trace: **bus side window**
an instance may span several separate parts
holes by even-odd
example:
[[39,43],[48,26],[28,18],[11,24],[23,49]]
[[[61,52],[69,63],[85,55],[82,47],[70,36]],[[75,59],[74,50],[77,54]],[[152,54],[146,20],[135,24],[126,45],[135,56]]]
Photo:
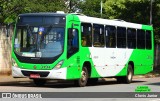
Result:
[[145,49],[145,30],[137,29],[137,48],[140,49]]
[[104,25],[94,24],[93,25],[93,46],[96,47],[104,47]]
[[130,28],[128,28],[127,31],[127,47],[131,49],[135,49],[136,47],[136,29]]
[[116,46],[116,27],[114,26],[106,26],[105,29],[106,45],[106,47],[115,48]]
[[117,27],[117,47],[120,48],[126,48],[126,28],[124,27]]
[[78,30],[76,29],[69,28],[68,31],[68,40],[67,53],[67,58],[68,58],[77,52],[78,52],[79,48],[79,41],[78,34]]
[[150,49],[148,50],[152,49],[152,42],[151,35],[151,31],[146,31],[146,49]]
[[92,45],[92,25],[89,23],[81,23],[81,34],[82,32],[81,37],[81,45],[84,47],[91,47]]

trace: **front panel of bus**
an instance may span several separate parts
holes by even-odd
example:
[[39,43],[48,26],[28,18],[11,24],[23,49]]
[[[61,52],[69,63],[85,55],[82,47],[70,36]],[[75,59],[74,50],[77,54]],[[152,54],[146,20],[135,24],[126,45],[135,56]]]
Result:
[[[12,73],[13,77],[18,77],[43,78],[43,77],[52,78],[53,76],[58,79],[66,79],[66,68],[59,69],[60,68],[64,61],[66,55],[64,53],[65,34],[66,20],[66,16],[62,14],[63,15],[53,14],[23,14],[18,17],[18,19],[17,23],[15,27],[13,42],[12,55]],[[55,71],[55,69],[58,69],[60,70]]]

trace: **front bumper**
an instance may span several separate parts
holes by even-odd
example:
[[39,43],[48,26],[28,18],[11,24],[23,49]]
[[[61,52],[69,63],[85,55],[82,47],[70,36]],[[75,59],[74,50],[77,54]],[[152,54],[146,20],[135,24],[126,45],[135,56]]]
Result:
[[23,69],[13,66],[12,67],[12,76],[16,78],[22,78],[29,77],[29,74],[31,73],[35,73],[38,74],[39,73],[43,76],[40,76],[40,78],[45,79],[64,79],[65,80],[66,79],[67,67],[62,68],[58,69],[46,70],[41,71],[43,70],[33,70]]

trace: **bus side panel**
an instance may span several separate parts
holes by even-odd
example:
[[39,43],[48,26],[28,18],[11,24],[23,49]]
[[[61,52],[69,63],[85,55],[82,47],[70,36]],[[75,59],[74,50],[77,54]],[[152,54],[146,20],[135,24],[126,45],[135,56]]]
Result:
[[126,76],[127,74],[127,69],[128,65],[124,66],[123,69],[115,76]]
[[90,79],[91,78],[101,77],[98,73],[94,65],[93,61],[91,57],[91,54],[88,47],[82,47],[81,50],[81,62],[82,66],[85,65],[86,62],[89,62],[91,66],[92,67],[88,67],[92,70],[88,72],[91,74],[90,75]]
[[[150,26],[143,25],[142,28],[142,29],[147,30],[151,30],[152,42],[152,49],[137,49],[133,50],[133,54],[132,52],[130,59],[128,60],[128,64],[131,60],[133,62],[134,66],[134,75],[145,74],[149,72],[153,71],[154,57],[154,41],[153,28]],[[126,75],[126,71],[124,69],[116,76],[123,75],[121,74]]]
[[[151,40],[152,44],[152,48],[150,49],[143,49],[145,50],[138,49],[134,51],[133,57],[132,57],[135,62],[135,66],[134,70],[135,68],[134,74],[136,75],[141,74],[145,74],[149,72],[153,71],[154,57],[154,41],[153,28],[152,26],[142,25],[142,29],[145,30],[150,30],[152,35],[151,34],[152,39],[151,37],[152,41]],[[134,57],[135,56],[137,57]]]
[[[67,79],[78,79],[80,78],[82,69],[84,65],[84,63],[89,62],[91,65],[92,66],[88,68],[91,68],[90,75],[90,77],[94,78],[95,77],[100,77],[95,68],[94,67],[92,60],[90,57],[90,52],[88,47],[82,47],[81,44],[81,27],[80,22],[78,16],[74,15],[68,15],[67,18],[67,28],[73,28],[78,30],[79,34],[79,51],[67,59],[66,58],[65,65],[67,68]],[[77,26],[72,26],[72,24],[76,25]],[[67,47],[67,44],[66,45]],[[67,51],[67,48],[66,49]]]
[[152,71],[153,69],[153,62],[152,53],[154,52],[147,50],[134,50],[130,58],[126,64],[126,66],[115,76],[125,76],[127,74],[127,70],[128,64],[130,61],[133,62],[134,66],[133,68],[134,72],[134,75],[145,74]]
[[[93,63],[92,59],[90,57],[90,53],[88,48],[86,46],[85,48],[81,48],[79,52],[74,55],[67,60],[65,65],[68,67],[67,70],[67,79],[79,79],[81,74],[82,69],[86,62],[90,63],[91,65],[91,67],[88,68],[88,70],[91,79],[92,78],[101,77],[96,70]],[[90,68],[91,71],[89,71],[89,68]]]
[[142,50],[135,50],[133,53],[133,54],[130,59],[131,60],[135,61],[134,62],[134,74],[136,75],[141,74],[145,74],[153,70],[153,58],[151,58],[152,56],[152,51]]
[[121,49],[107,48],[97,48],[91,47],[90,49],[93,62],[96,70],[101,77],[108,77],[119,76],[126,75],[127,68],[125,67],[127,67],[127,63],[132,53],[132,50]]
[[[122,53],[119,52],[122,50],[118,50],[117,53],[116,57],[117,55],[116,66],[118,68],[122,67],[120,66],[118,65],[120,64],[124,64],[122,66],[123,68],[119,71],[120,72],[115,75],[116,76],[126,76],[127,74],[128,64],[130,60],[130,56],[131,57],[133,53],[133,49],[129,49],[125,50],[124,49],[121,51],[125,51],[124,56],[125,57],[118,55]],[[125,60],[123,63],[122,60]]]

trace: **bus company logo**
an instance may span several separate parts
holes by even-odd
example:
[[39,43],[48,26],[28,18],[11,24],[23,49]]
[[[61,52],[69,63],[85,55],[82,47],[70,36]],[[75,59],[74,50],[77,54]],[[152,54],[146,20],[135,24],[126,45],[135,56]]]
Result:
[[2,98],[11,98],[11,93],[2,93]]
[[35,69],[38,67],[35,65],[32,67]]

